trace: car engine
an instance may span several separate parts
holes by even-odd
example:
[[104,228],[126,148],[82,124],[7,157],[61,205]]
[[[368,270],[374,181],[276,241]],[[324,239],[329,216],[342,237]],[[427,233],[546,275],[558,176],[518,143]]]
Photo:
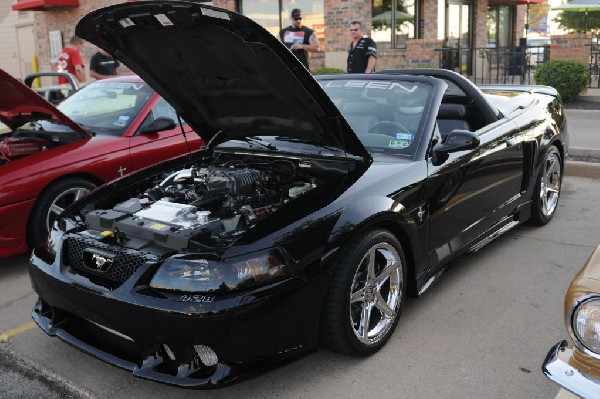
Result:
[[83,234],[99,237],[117,232],[116,239],[123,238],[122,246],[138,249],[155,245],[176,250],[188,248],[205,249],[223,246],[293,199],[317,187],[318,183],[315,178],[298,172],[298,164],[288,160],[277,160],[263,163],[245,164],[236,161],[215,165],[193,167],[172,173],[161,182],[148,189],[141,195],[123,202],[107,210],[95,210],[86,214],[85,220],[88,230]]
[[21,138],[7,137],[0,140],[0,164],[1,164],[39,152],[44,151],[51,147],[50,143],[46,140],[41,138]]

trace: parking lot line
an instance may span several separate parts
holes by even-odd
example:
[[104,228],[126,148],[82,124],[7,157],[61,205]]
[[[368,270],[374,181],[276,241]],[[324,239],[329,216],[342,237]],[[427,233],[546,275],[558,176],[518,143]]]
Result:
[[566,390],[561,388],[558,393],[555,399],[577,399],[578,397]]
[[0,334],[0,342],[7,342],[10,337],[14,336],[34,328],[37,326],[34,322],[31,322],[12,329]]

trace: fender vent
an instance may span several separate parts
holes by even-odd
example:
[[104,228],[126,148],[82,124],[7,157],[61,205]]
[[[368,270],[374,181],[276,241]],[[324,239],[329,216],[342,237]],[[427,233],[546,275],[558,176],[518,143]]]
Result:
[[532,179],[535,179],[534,173],[535,161],[537,156],[538,148],[538,143],[535,141],[527,141],[523,143],[523,176],[521,188],[521,193],[524,194],[528,191],[529,187],[532,187]]

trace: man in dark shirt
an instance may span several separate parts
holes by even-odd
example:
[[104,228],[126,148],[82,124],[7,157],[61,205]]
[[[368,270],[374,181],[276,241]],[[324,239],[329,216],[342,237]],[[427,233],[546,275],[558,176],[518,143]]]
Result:
[[361,22],[357,21],[352,21],[350,29],[353,41],[350,44],[348,49],[347,66],[347,73],[372,73],[374,70],[377,54],[377,50],[375,42],[370,38],[364,34]]
[[311,29],[303,25],[302,20],[302,11],[296,8],[291,11],[291,25],[281,30],[279,34],[280,41],[298,58],[307,69],[309,69],[309,65],[307,52],[314,52],[319,50],[319,43],[315,32]]
[[92,57],[90,61],[90,76],[98,80],[103,79],[109,78],[117,75],[117,68],[121,65],[117,60],[104,50],[100,50],[95,54]]

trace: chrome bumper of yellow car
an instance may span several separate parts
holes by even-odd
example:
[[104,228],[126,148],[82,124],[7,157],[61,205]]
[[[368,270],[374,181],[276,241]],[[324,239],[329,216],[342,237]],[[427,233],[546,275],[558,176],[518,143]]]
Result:
[[552,347],[548,353],[542,366],[542,370],[547,377],[573,393],[580,396],[585,399],[600,398],[600,380],[590,376],[568,364],[573,355],[573,350],[567,347],[568,345],[567,341],[563,340]]

